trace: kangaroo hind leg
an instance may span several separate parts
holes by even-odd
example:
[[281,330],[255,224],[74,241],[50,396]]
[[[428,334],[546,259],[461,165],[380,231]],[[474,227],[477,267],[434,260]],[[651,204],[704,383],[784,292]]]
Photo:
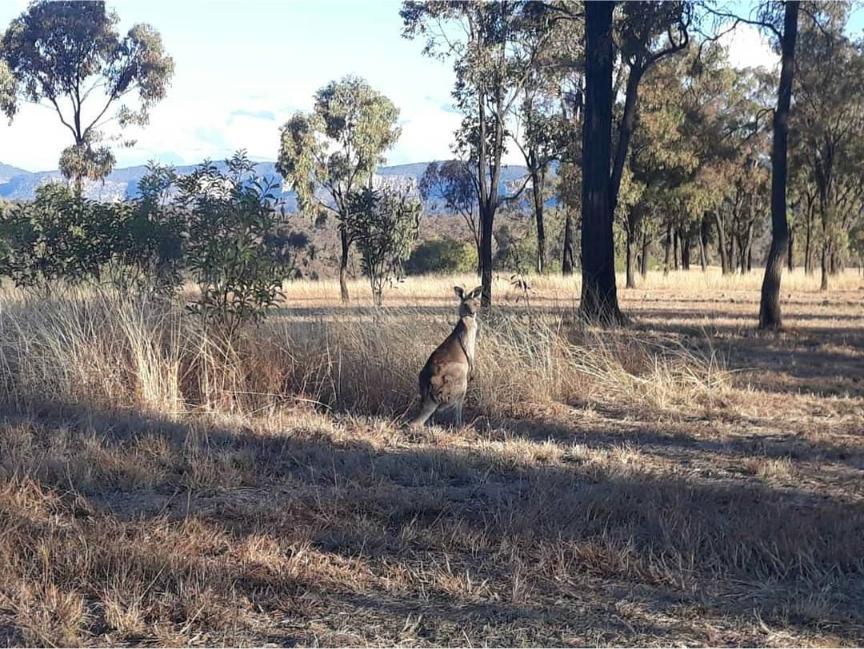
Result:
[[408,424],[411,429],[421,428],[434,413],[438,409],[438,404],[427,394],[423,399],[420,410],[416,417]]

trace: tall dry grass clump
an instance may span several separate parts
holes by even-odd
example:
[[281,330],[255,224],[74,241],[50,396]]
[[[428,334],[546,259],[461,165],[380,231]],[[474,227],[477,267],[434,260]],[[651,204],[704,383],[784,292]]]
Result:
[[[399,418],[410,409],[415,398],[417,373],[433,347],[449,333],[454,316],[447,310],[422,311],[415,308],[333,310],[302,316],[287,310],[227,341],[178,305],[154,299],[125,297],[109,292],[69,291],[58,297],[37,297],[17,292],[4,293],[0,310],[0,382],[5,400],[19,403],[32,401],[114,408],[132,408],[170,416],[198,410],[251,413],[303,400],[331,410]],[[706,357],[683,347],[648,341],[629,331],[599,332],[554,316],[528,310],[517,314],[496,314],[481,326],[477,367],[468,406],[475,414],[496,415],[533,403],[561,402],[569,404],[634,404],[649,408],[713,407],[726,397],[728,377],[717,357]]]

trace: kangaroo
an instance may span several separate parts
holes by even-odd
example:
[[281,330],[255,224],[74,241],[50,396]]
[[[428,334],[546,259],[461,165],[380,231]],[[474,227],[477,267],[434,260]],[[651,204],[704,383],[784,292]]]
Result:
[[462,405],[466,393],[468,381],[474,371],[476,337],[478,329],[477,313],[480,306],[478,298],[483,288],[479,286],[467,294],[462,287],[457,286],[453,288],[460,301],[459,308],[459,320],[452,332],[431,354],[419,375],[419,389],[422,402],[419,413],[410,423],[411,428],[421,428],[437,410],[455,410],[455,418],[457,426],[462,426]]

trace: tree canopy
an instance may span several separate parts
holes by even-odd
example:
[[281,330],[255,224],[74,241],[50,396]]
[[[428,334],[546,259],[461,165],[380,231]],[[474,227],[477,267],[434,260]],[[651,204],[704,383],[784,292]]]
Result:
[[394,145],[400,134],[398,123],[399,111],[390,99],[372,88],[366,81],[357,77],[348,76],[339,81],[330,82],[316,93],[314,107],[311,113],[296,112],[282,127],[277,169],[289,185],[296,191],[300,208],[311,215],[321,217],[331,214],[338,220],[341,241],[340,278],[342,299],[348,301],[347,272],[351,235],[346,225],[349,213],[349,196],[362,185],[367,184],[377,168],[384,160],[384,153]]
[[[60,167],[65,176],[80,182],[83,178],[98,179],[107,175],[114,166],[114,156],[105,142],[120,137],[109,133],[109,124],[114,121],[120,130],[132,124],[144,125],[148,122],[150,108],[165,97],[174,69],[173,61],[164,50],[160,34],[150,25],[136,24],[123,35],[117,31],[118,15],[107,10],[103,1],[86,2],[38,0],[10,24],[3,37],[0,55],[17,83],[17,94],[22,100],[50,105],[73,137],[73,144],[61,154]],[[9,116],[13,111],[3,71],[0,67],[0,106]]]

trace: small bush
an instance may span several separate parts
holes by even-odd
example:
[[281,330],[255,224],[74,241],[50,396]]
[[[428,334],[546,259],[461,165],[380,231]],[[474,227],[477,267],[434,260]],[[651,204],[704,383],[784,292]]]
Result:
[[0,236],[5,243],[0,261],[0,273],[11,278],[18,287],[43,286],[51,280],[60,279],[73,283],[99,277],[101,268],[111,260],[115,207],[90,201],[64,185],[51,183],[37,188],[33,202],[15,205],[4,214],[0,228]]
[[415,248],[406,262],[405,267],[406,272],[411,275],[418,275],[432,273],[450,274],[470,272],[477,268],[477,256],[476,249],[471,244],[453,239],[449,237],[425,241]]
[[124,218],[117,221],[112,270],[112,283],[120,289],[135,289],[170,294],[181,282],[184,263],[186,218],[184,213],[168,202],[174,190],[177,177],[173,167],[151,163],[147,166],[147,172],[138,185],[140,196],[132,204],[125,204]]
[[192,310],[217,325],[226,336],[232,337],[242,323],[249,320],[260,320],[276,302],[283,282],[296,272],[295,253],[307,245],[306,237],[285,235],[279,232],[280,214],[274,209],[276,183],[254,175],[254,166],[241,150],[229,161],[225,172],[208,162],[178,181],[179,189],[178,203],[187,211],[188,239],[186,250],[186,265],[200,289],[200,296],[190,305]]
[[145,288],[171,292],[179,284],[182,265],[182,236],[184,224],[181,214],[156,203],[151,193],[143,193],[141,199],[133,203],[101,203],[89,200],[65,185],[57,183],[40,186],[33,201],[12,206],[4,211],[0,220],[0,274],[7,276],[20,288],[45,287],[51,280],[62,280],[68,284],[106,281],[122,291]]
[[378,306],[382,305],[384,283],[401,277],[403,265],[417,236],[422,208],[419,201],[406,190],[384,186],[379,189],[365,188],[351,194],[349,198],[349,213],[347,224],[352,239],[361,253],[364,273],[370,280],[374,304]]

